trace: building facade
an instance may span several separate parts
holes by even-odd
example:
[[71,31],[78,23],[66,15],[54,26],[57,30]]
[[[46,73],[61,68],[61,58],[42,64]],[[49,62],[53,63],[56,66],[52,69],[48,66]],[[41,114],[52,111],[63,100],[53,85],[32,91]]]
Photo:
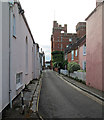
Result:
[[76,62],[80,65],[81,69],[86,70],[86,22],[79,22],[76,26],[77,37],[72,44],[69,44],[65,50],[65,60],[68,60],[69,64],[71,62]]
[[68,60],[68,63],[73,62],[75,62],[79,64],[82,70],[86,70],[86,36],[83,36],[83,37],[77,40],[78,41],[68,46],[65,50],[65,60]]
[[10,103],[11,108],[12,106],[12,101],[21,91],[29,82],[35,78],[35,73],[34,73],[36,69],[35,64],[37,64],[35,60],[34,50],[36,49],[36,45],[30,29],[27,22],[26,18],[24,14],[24,11],[21,6],[20,3],[12,1],[13,2],[0,2],[0,112]]
[[[77,36],[77,34],[75,33],[67,33],[67,23],[66,25],[65,23],[63,28],[61,24],[60,26],[57,22],[58,21],[54,21],[53,24],[53,31],[51,37],[51,53],[54,51],[64,51],[67,46],[68,45],[72,43],[73,41],[74,43],[74,41]],[[51,56],[51,62],[52,60],[52,54]]]
[[86,57],[87,65],[87,71],[86,73],[87,85],[91,86],[100,90],[103,90],[104,92],[104,53],[103,55],[104,49],[104,33],[103,35],[104,27],[104,2],[97,1],[96,5],[97,5],[95,9],[92,12],[86,19],[87,26],[86,37],[87,53],[87,59]]

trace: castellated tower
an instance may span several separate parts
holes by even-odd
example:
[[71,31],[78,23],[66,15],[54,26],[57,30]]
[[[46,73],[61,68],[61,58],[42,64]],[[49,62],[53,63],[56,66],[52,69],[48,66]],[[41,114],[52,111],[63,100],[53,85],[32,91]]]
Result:
[[[77,34],[75,33],[67,33],[67,24],[64,24],[63,28],[61,24],[60,26],[57,22],[58,21],[53,21],[53,26],[51,38],[51,53],[54,51],[64,51],[67,46],[73,42],[73,39],[74,41],[77,37]],[[52,59],[52,54],[51,56],[51,61]]]

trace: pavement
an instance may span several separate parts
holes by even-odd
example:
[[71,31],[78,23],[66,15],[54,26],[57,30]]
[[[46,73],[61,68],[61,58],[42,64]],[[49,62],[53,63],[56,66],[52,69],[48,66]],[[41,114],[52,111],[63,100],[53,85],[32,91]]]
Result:
[[38,80],[32,80],[23,91],[23,94],[24,98],[23,96],[24,104],[24,110],[23,112],[22,105],[22,101],[21,94],[18,95],[13,101],[13,107],[11,110],[8,105],[8,107],[5,107],[7,108],[3,111],[2,115],[2,119],[4,120],[5,119],[9,120],[7,119],[11,119],[10,120],[15,118],[16,119],[28,119],[26,118],[32,119],[41,120],[41,118],[38,112],[38,108],[39,98],[41,87],[42,79],[42,75],[41,78]]

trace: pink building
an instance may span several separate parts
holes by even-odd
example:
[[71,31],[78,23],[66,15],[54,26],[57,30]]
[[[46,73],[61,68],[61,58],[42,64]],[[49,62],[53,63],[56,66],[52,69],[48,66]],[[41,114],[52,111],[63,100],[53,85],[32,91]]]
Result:
[[81,68],[81,69],[86,70],[86,36],[84,36],[83,38],[82,36],[81,43],[79,45],[79,64]]
[[104,53],[103,55],[104,49],[104,42],[103,44],[104,40],[104,2],[102,2],[95,4],[97,5],[95,9],[92,12],[86,19],[87,23],[86,26],[86,37],[87,53],[86,59],[87,65],[86,79],[87,85],[88,85],[100,90],[104,91],[104,72],[103,74],[104,70]]

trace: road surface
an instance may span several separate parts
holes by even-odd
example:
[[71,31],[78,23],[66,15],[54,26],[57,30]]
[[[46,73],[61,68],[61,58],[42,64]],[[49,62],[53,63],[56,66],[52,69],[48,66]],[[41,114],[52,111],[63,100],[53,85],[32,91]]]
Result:
[[92,99],[85,95],[68,84],[63,80],[56,75],[56,72],[50,71],[51,70],[47,70],[42,74],[44,75],[42,83],[42,87],[40,97],[39,107],[39,111],[40,115],[44,118],[101,118],[102,116],[102,105],[98,103]]

